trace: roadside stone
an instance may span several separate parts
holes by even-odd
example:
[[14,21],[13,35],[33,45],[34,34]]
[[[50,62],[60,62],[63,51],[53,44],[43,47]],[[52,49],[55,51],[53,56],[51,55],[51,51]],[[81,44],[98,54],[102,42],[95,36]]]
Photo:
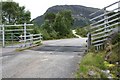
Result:
[[88,74],[90,76],[95,76],[97,74],[93,71],[89,71]]
[[101,70],[101,72],[105,73],[107,76],[110,72],[110,70]]
[[101,72],[102,72],[106,75],[108,79],[112,80],[113,76],[112,78],[112,74],[110,74],[110,70],[101,70]]
[[113,78],[111,74],[109,74],[107,78],[110,78],[108,79],[112,80],[112,78]]

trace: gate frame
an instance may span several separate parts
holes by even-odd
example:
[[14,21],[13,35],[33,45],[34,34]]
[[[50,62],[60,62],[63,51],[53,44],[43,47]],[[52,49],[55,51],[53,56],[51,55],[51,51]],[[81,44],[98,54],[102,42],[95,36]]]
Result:
[[[21,47],[26,47],[26,43],[27,45],[26,41],[31,40],[32,42],[30,43],[33,43],[33,40],[38,40],[39,38],[41,42],[41,38],[42,40],[41,34],[36,34],[26,35],[27,31],[28,30],[32,30],[34,29],[27,29],[27,26],[33,26],[33,24],[29,24],[23,23],[25,24],[21,24],[9,25],[3,25],[5,24],[0,25],[0,29],[1,28],[3,29],[0,31],[2,35],[2,47],[5,48],[5,27],[10,27],[17,26],[21,26],[25,28],[23,29],[20,29],[21,32],[23,30],[24,32],[23,31],[24,35],[25,36],[21,36],[24,38],[23,42],[24,40],[24,45]],[[37,36],[41,36],[40,37],[36,38],[34,38],[32,37],[37,35]],[[28,39],[26,39],[28,36],[32,38],[30,39],[26,40]],[[19,30],[17,29],[13,30],[15,31]],[[12,30],[8,30],[6,31],[10,31]]]
[[[100,24],[98,24],[100,21],[101,19],[99,21],[97,21],[95,23],[93,23],[90,25],[91,26],[91,29],[95,28],[95,27],[98,27],[99,28],[99,30],[97,29],[94,32],[97,30],[98,32],[100,29],[103,29],[103,31],[99,32],[93,34],[91,33],[92,35],[91,36],[92,37],[92,40],[94,39],[95,40],[95,38],[97,39],[97,38],[103,37],[103,36],[95,37],[95,35],[97,35],[104,32],[105,33],[108,32],[107,34],[104,34],[104,37],[106,36],[106,37],[109,36],[109,31],[111,31],[112,30],[113,31],[113,28],[112,29],[110,29],[109,30],[107,29],[108,28],[108,25],[106,25],[110,23],[110,21],[112,22],[112,20],[108,21],[108,17],[107,14],[111,13],[113,11],[114,12],[114,10],[118,10],[118,12],[120,11],[120,0],[112,4],[109,5],[100,10],[99,10],[89,15],[89,16],[92,16],[95,15],[97,13],[103,10],[105,12],[102,14],[99,15],[99,16],[96,16],[91,19],[90,19],[90,21],[96,20],[95,19],[98,19],[99,17],[104,17],[103,21],[104,21],[104,23],[100,23]],[[93,46],[95,46],[96,47],[96,50],[101,50],[104,47],[104,43],[98,43],[98,44],[93,45],[95,43],[95,41],[94,42],[92,41],[91,42]],[[114,5],[118,4],[118,8],[116,8],[112,10],[110,12],[107,12],[107,8],[112,7]],[[111,26],[112,27],[113,25],[118,25],[118,29],[120,28],[119,24],[120,24],[120,22],[117,22],[115,24],[110,25],[109,27]],[[105,40],[106,41],[107,38],[104,38],[102,40],[96,40],[96,42],[99,41],[99,42],[103,40]],[[115,21],[115,19],[117,20],[119,20],[120,18],[115,18],[113,21]],[[99,28],[101,25],[102,24],[102,26],[104,26],[103,28]],[[94,35],[95,38],[93,38],[93,35]],[[119,12],[118,15],[119,15]],[[93,32],[91,31],[91,32]]]

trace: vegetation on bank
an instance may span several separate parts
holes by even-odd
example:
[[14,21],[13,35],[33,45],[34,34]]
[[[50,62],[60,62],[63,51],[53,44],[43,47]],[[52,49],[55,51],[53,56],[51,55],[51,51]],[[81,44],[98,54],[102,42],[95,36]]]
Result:
[[110,36],[109,40],[107,40],[104,50],[96,52],[94,47],[91,48],[88,52],[83,58],[79,66],[79,69],[76,75],[77,78],[116,78],[116,79],[120,78],[120,57],[119,59],[120,53],[120,33],[114,33]]
[[[91,52],[90,52],[86,54],[82,60],[80,64],[80,67],[78,72],[77,75],[78,78],[98,78],[105,77],[104,74],[102,74],[101,70],[105,70],[106,69],[106,65],[105,67],[104,62],[103,55],[99,53],[100,54],[95,54]],[[91,70],[93,73],[93,75],[91,74],[90,73]]]
[[[105,54],[105,53],[106,52],[102,51],[97,53],[91,52],[87,53],[82,60],[79,67],[79,70],[76,75],[77,78],[109,78],[107,77],[117,78],[118,70],[119,69],[118,64],[114,64],[110,63],[109,62],[104,60]],[[109,75],[110,73],[110,77]]]

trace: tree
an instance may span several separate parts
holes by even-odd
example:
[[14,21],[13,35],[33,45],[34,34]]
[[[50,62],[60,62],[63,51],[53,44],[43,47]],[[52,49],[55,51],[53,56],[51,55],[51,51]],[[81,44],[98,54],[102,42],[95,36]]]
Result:
[[2,2],[2,22],[6,24],[10,24],[21,23],[28,22],[26,23],[30,22],[30,18],[31,20],[30,16],[31,17],[30,11],[25,11],[25,7],[24,6],[20,7],[18,3],[14,2]]
[[56,13],[47,13],[44,18],[45,21],[44,22],[41,26],[44,39],[57,39],[55,38],[59,39],[57,38],[63,38],[72,37],[71,27],[73,24],[73,20],[71,14],[71,12],[69,11],[61,11],[63,12],[59,12],[55,14]]
[[58,35],[60,38],[65,37],[71,33],[71,27],[73,24],[73,20],[71,14],[71,12],[69,11],[63,11],[58,13],[57,13],[54,24],[53,28],[54,28],[57,33],[58,31]]
[[43,19],[50,21],[48,22],[53,23],[55,19],[56,16],[55,13],[47,13],[46,15],[45,13],[45,18]]
[[50,33],[54,30],[53,29],[51,25],[48,20],[47,20],[43,23],[42,28],[47,30],[48,33]]

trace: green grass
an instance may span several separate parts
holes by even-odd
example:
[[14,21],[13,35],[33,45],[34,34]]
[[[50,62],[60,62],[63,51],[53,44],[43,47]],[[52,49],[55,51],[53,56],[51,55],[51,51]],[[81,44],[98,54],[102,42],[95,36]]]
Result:
[[95,66],[102,69],[105,69],[103,62],[104,62],[104,57],[103,59],[102,54],[98,53],[100,54],[89,53],[87,54],[86,55],[81,62],[81,64],[88,65],[90,65]]
[[[111,73],[113,78],[117,78],[116,73],[116,72],[120,71],[120,68],[118,68],[118,65],[114,64],[110,64],[110,63],[104,60],[106,54],[105,51],[100,51],[96,53],[94,52],[88,52],[82,59],[80,64],[79,65],[79,69],[76,74],[76,78],[107,78],[107,76],[102,72],[100,71],[103,70],[110,70],[110,74]],[[94,71],[95,75],[91,76],[87,73],[89,73],[89,71]]]
[[[106,68],[106,66],[104,64],[104,59],[102,54],[100,53],[95,54],[93,53],[87,53],[83,58],[81,61],[79,68],[79,70],[76,75],[77,78],[91,78],[89,77],[94,78],[100,78],[101,77],[106,78],[106,77],[101,71],[101,70],[105,70]],[[91,71],[91,70],[95,72],[96,74],[92,77],[88,75],[88,72]]]

